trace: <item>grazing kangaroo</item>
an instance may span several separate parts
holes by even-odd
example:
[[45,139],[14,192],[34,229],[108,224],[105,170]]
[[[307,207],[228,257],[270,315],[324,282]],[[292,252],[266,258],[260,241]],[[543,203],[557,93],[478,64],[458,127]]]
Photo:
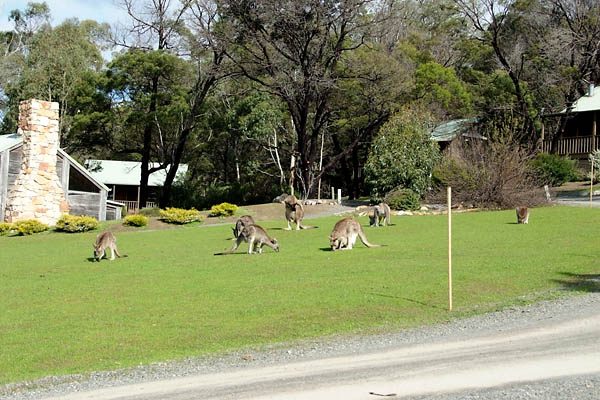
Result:
[[313,226],[306,226],[302,225],[302,220],[304,216],[304,210],[302,204],[297,199],[294,195],[289,195],[282,200],[285,206],[285,215],[288,226],[286,230],[292,230],[290,222],[296,223],[296,230],[305,229],[316,228]]
[[262,248],[264,244],[272,248],[275,252],[279,252],[279,246],[277,240],[274,238],[271,239],[263,228],[258,225],[253,224],[245,227],[243,229],[239,234],[231,250],[220,253],[215,253],[215,255],[225,255],[233,253],[243,241],[248,242],[248,254],[252,254],[254,252],[262,253]]
[[373,214],[369,214],[370,222],[370,226],[378,227],[381,223],[383,227],[384,226],[389,226],[390,224],[391,208],[385,203],[382,202],[377,205],[373,207]]
[[517,223],[520,224],[528,224],[529,214],[530,216],[530,211],[528,207],[517,207],[516,209],[517,219]]
[[236,222],[236,224],[234,228],[233,227],[234,238],[237,239],[239,235],[245,227],[250,225],[254,225],[255,223],[253,219],[250,215],[244,215],[239,218]]
[[119,258],[123,257],[127,257],[127,255],[121,255],[118,251],[116,242],[116,238],[112,232],[107,231],[102,233],[97,236],[96,241],[93,245],[94,249],[94,257],[95,261],[99,261],[106,256],[105,252],[106,248],[111,250],[111,256],[110,261],[115,260],[115,253]]
[[340,250],[351,250],[356,241],[357,236],[360,237],[362,243],[366,246],[371,248],[374,247],[379,247],[381,246],[369,243],[359,222],[352,218],[347,217],[341,220],[336,223],[330,236],[329,237],[331,247],[333,251]]

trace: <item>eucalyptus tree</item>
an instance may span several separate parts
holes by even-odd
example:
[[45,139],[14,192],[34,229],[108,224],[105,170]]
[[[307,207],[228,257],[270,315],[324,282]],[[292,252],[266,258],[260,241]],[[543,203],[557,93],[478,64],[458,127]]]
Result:
[[14,131],[16,110],[8,118],[4,118],[9,111],[11,106],[10,102],[9,91],[16,86],[25,67],[25,58],[29,48],[29,44],[35,34],[43,27],[49,24],[50,16],[50,11],[46,3],[41,3],[29,2],[26,6],[24,10],[15,9],[10,12],[9,19],[12,24],[12,29],[4,32],[0,32],[0,116],[3,120],[3,132]]
[[[166,178],[159,201],[162,207],[169,201],[169,194],[180,164],[183,159],[188,140],[192,135],[201,114],[204,102],[211,89],[224,75],[220,69],[223,58],[221,45],[213,40],[212,35],[219,19],[216,5],[210,0],[181,1],[163,0],[122,0],[121,4],[130,16],[130,25],[116,27],[113,34],[113,43],[124,49],[133,49],[149,54],[155,52],[168,54],[185,60],[192,67],[186,75],[185,92],[185,107],[180,108],[177,121],[159,121],[159,99],[170,78],[159,67],[148,72],[149,84],[147,91],[146,111],[144,115],[141,152],[140,206],[144,207],[148,197],[148,178],[151,173],[159,169],[167,169]],[[171,130],[169,146],[165,146],[166,142],[161,134]],[[164,147],[157,152],[152,153],[155,146]],[[151,167],[151,161],[157,161],[159,166]]]
[[307,196],[314,190],[318,175],[324,173],[317,170],[317,160],[321,135],[332,115],[331,103],[342,81],[351,77],[341,64],[346,56],[361,47],[369,40],[370,32],[383,18],[383,13],[379,8],[380,2],[372,0],[321,1],[315,0],[292,1],[288,0],[221,0],[220,4],[224,23],[218,39],[230,44],[226,54],[233,63],[238,73],[258,84],[266,91],[284,102],[291,117],[296,137],[296,150],[299,160],[298,174],[303,197]]
[[86,75],[91,71],[99,71],[103,64],[100,43],[102,35],[107,31],[108,26],[99,24],[94,21],[79,21],[75,19],[70,19],[53,28],[49,25],[44,25],[28,40],[27,47],[21,51],[22,62],[20,71],[12,71],[15,75],[3,85],[4,93],[7,97],[12,112],[3,119],[3,130],[8,131],[14,130],[16,123],[16,117],[18,110],[18,101],[24,98],[36,98],[59,103],[61,144],[65,148],[69,147],[68,135],[70,130],[72,113],[76,110],[70,110],[70,103],[73,97],[75,88],[84,81]]
[[[549,112],[567,109],[576,99],[587,91],[590,84],[599,84],[600,77],[600,5],[597,1],[589,0],[553,0],[546,2],[541,2],[542,10],[551,27],[542,48],[549,62],[550,67],[544,76],[552,80],[560,100],[544,105]],[[557,149],[559,134],[565,127],[567,120],[571,117],[568,112],[561,115],[556,124],[554,131],[550,133],[552,137],[552,152]]]
[[527,67],[527,54],[530,50],[531,37],[526,36],[532,34],[534,26],[527,23],[532,21],[529,17],[529,9],[521,7],[526,4],[515,0],[454,0],[463,15],[470,24],[473,36],[483,44],[491,48],[498,64],[507,75],[512,85],[509,89],[515,100],[513,110],[518,113],[525,122],[523,129],[523,141],[535,141],[534,132],[534,117],[531,110],[528,97],[530,95],[526,84],[523,78],[523,72]]

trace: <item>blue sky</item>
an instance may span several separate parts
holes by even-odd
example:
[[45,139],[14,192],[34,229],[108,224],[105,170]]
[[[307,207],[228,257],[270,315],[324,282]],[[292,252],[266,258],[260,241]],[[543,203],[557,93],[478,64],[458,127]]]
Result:
[[[75,17],[80,20],[91,19],[101,22],[115,23],[119,20],[125,22],[125,12],[118,7],[113,0],[45,0],[49,7],[52,15],[52,25],[57,25],[66,19]],[[7,30],[13,27],[9,22],[8,17],[11,10],[17,9],[24,10],[29,0],[0,0],[0,30]],[[42,2],[43,0],[35,0],[35,2]]]

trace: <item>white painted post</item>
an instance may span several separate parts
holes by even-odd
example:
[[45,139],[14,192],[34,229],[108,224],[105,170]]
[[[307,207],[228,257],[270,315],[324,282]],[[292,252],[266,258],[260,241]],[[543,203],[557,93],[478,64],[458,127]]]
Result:
[[338,188],[338,203],[341,204],[342,200],[341,191],[342,190]]
[[333,187],[331,187],[332,195],[332,201],[335,201],[335,188]]
[[448,287],[449,293],[448,291],[449,310],[452,311],[453,302],[452,295],[452,248],[451,244],[452,240],[452,234],[451,236],[452,231],[451,212],[451,187],[447,188],[448,225]]

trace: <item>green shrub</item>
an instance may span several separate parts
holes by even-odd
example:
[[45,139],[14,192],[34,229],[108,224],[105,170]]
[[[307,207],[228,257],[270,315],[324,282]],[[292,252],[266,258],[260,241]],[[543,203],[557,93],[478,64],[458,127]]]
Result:
[[216,205],[212,206],[210,212],[210,216],[217,217],[224,217],[234,215],[237,210],[238,206],[230,203],[225,202],[218,205]]
[[133,214],[135,215],[129,215],[124,218],[123,223],[125,225],[131,226],[142,227],[147,226],[148,220],[149,219],[145,216],[137,214]]
[[438,145],[430,139],[430,133],[433,127],[433,116],[422,107],[414,106],[406,106],[382,126],[373,142],[366,162],[364,166],[365,182],[369,187],[372,198],[381,199],[386,193],[400,186],[411,189],[420,195],[424,194],[430,185],[430,178],[433,168],[440,156]]
[[0,222],[0,236],[6,235],[7,234],[11,232],[14,228],[12,224],[8,223]]
[[59,231],[70,232],[84,232],[90,230],[96,229],[98,227],[99,223],[97,219],[89,216],[78,216],[65,214],[58,220],[56,224],[55,229]]
[[198,221],[202,221],[204,218],[199,211],[193,208],[189,210],[179,208],[169,207],[164,210],[160,210],[160,219],[165,222],[169,223],[178,224],[186,224]]
[[577,169],[575,165],[575,160],[571,160],[567,158],[552,154],[541,153],[532,161],[532,165],[535,170],[544,184],[548,184],[552,186],[559,186],[577,177]]
[[20,235],[31,235],[35,233],[43,232],[49,230],[50,228],[49,226],[38,221],[33,219],[29,219],[31,220],[26,220],[18,221],[13,224],[14,229],[17,230]]
[[384,201],[389,205],[391,209],[398,210],[419,210],[421,206],[420,203],[420,197],[417,193],[410,189],[402,188],[399,187],[391,191],[385,196]]
[[161,215],[161,211],[159,207],[150,207],[146,208],[142,208],[140,211],[139,209],[139,214],[142,215],[149,217],[158,217]]

